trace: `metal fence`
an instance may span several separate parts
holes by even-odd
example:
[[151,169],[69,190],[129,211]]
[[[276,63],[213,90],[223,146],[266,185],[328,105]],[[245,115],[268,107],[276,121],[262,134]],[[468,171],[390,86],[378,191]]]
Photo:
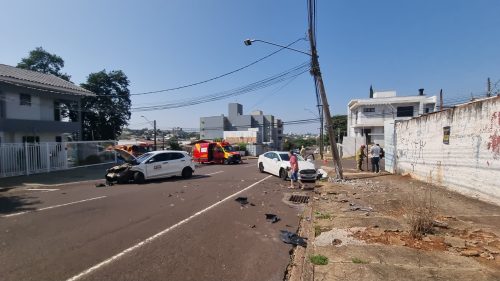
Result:
[[78,167],[116,162],[116,155],[113,148],[117,143],[114,141],[94,141],[90,142],[71,142],[26,143],[0,144],[0,177],[5,177],[21,175],[26,175],[68,169]]

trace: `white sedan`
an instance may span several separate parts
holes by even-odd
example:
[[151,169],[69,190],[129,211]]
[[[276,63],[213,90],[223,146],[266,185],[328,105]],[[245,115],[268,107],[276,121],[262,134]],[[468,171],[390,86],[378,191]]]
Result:
[[[259,171],[263,173],[266,172],[277,176],[285,180],[289,179],[287,169],[290,165],[288,152],[280,151],[269,151],[259,156],[258,160],[258,164]],[[298,175],[299,179],[304,180],[316,180],[318,176],[317,170],[312,162],[304,160],[301,156],[297,155],[299,170]]]
[[109,169],[106,178],[109,182],[117,181],[120,183],[126,183],[132,180],[137,183],[142,183],[147,180],[159,178],[164,178],[174,176],[181,176],[184,178],[190,178],[195,170],[195,166],[187,152],[181,151],[154,151],[146,153],[137,158],[122,150],[116,150],[119,155],[126,163]]

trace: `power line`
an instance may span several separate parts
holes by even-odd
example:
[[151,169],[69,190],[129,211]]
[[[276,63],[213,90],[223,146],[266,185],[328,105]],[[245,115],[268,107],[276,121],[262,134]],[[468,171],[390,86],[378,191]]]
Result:
[[295,77],[309,71],[309,63],[304,63],[284,72],[278,74],[250,84],[234,89],[216,93],[199,97],[171,102],[157,105],[137,107],[133,107],[131,110],[135,112],[159,110],[183,107],[210,102],[244,94],[268,87]]
[[152,94],[182,89],[202,84],[230,75],[245,69],[262,61],[289,47],[294,44],[301,40],[305,40],[305,38],[299,38],[291,43],[261,58],[246,65],[231,71],[211,78],[201,81],[180,86],[159,90],[146,92],[131,94],[131,96]]

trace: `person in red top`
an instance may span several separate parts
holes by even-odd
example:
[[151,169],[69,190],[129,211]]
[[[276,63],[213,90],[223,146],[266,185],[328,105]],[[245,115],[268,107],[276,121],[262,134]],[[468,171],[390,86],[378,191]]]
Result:
[[288,152],[289,156],[289,160],[291,168],[290,179],[291,180],[290,182],[291,184],[289,188],[293,189],[294,187],[295,189],[294,182],[294,181],[298,181],[300,188],[304,188],[304,185],[300,179],[298,179],[298,173],[299,169],[298,164],[298,160],[296,155],[294,155],[292,151],[290,151]]

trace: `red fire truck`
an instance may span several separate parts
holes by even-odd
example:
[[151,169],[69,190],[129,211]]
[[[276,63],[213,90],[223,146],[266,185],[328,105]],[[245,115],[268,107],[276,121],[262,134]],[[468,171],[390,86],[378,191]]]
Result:
[[230,143],[224,141],[220,142],[214,142],[205,140],[201,140],[193,144],[193,161],[201,163],[209,163],[232,164],[242,163],[241,156],[238,152],[234,150]]

